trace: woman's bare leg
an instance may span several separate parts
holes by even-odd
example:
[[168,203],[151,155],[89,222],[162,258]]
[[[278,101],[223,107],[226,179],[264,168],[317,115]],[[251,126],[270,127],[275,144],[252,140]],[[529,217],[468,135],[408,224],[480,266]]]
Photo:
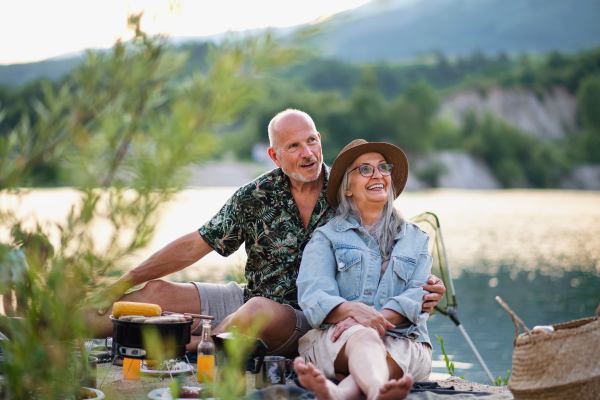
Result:
[[[412,378],[408,375],[400,379],[389,379],[399,377],[401,371],[388,356],[384,346],[376,331],[372,329],[361,329],[350,337],[335,362],[336,372],[349,372],[360,389],[365,394],[369,400],[403,399],[407,396],[412,385]],[[388,366],[388,358],[393,364]]]
[[311,363],[305,364],[301,358],[295,359],[295,366],[300,382],[316,396],[317,400],[358,399],[363,398],[366,394],[367,400],[385,400],[404,399],[408,394],[412,385],[412,379],[409,375],[402,377],[403,372],[388,355],[376,331],[372,329],[362,329],[352,334],[340,352],[334,364],[336,374],[349,375],[337,386],[327,379],[322,372],[315,368]]

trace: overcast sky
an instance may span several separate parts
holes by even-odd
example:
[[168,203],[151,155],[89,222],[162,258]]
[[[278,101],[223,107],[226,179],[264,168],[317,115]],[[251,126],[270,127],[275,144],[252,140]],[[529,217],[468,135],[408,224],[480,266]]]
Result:
[[370,0],[150,0],[0,0],[0,64],[10,64],[37,61],[89,48],[108,48],[119,38],[128,39],[132,36],[127,27],[127,14],[145,10],[142,28],[149,33],[164,33],[173,36],[202,36],[232,30],[240,30],[272,26],[277,28],[310,22],[366,3]]

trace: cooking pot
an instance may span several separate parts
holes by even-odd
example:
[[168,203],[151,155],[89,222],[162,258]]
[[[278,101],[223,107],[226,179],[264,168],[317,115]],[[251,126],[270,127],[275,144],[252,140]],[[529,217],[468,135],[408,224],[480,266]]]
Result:
[[[113,338],[112,357],[118,356],[135,359],[145,359],[148,354],[156,354],[160,351],[166,353],[171,358],[180,358],[185,356],[186,352],[185,346],[190,343],[191,337],[191,327],[193,320],[182,322],[163,323],[159,324],[125,321],[119,320],[111,317],[113,324]],[[144,340],[144,332],[154,331],[160,342],[158,347],[151,347],[147,346]]]

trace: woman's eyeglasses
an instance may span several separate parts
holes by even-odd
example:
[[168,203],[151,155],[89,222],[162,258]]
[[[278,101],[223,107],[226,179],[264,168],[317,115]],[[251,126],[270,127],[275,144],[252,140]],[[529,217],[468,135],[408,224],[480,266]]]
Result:
[[[362,164],[353,169],[348,172],[348,174],[356,169],[358,169],[360,173],[363,177],[371,177],[374,173],[375,168],[371,165],[367,164]],[[392,168],[392,164],[378,164],[377,168],[382,176],[387,176],[391,175]]]

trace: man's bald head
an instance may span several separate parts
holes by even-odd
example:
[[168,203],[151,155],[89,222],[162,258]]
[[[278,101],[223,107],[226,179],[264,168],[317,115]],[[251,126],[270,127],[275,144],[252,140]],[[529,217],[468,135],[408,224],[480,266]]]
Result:
[[278,132],[283,131],[295,131],[305,129],[308,124],[316,133],[317,131],[314,122],[308,114],[299,110],[292,109],[288,109],[279,113],[274,117],[273,117],[268,126],[268,134],[271,147],[277,151],[278,141],[279,143]]

